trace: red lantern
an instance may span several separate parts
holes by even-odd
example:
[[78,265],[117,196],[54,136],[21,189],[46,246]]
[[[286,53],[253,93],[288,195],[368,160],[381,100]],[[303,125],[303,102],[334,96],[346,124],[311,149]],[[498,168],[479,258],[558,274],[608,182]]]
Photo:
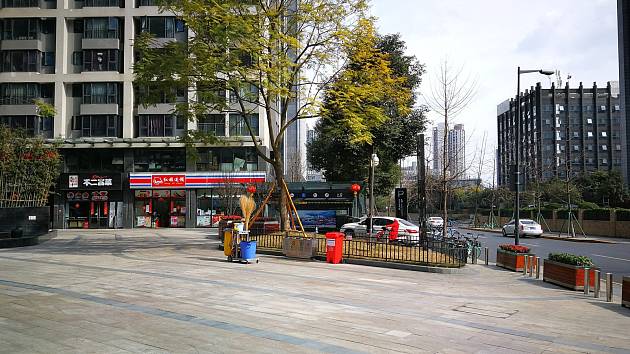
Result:
[[360,185],[355,183],[351,185],[351,190],[355,195],[361,190],[361,186]]
[[80,204],[78,203],[77,203],[73,206],[77,209],[79,209],[80,208]]
[[103,212],[104,215],[108,215],[108,202],[104,202],[103,205],[104,205]]
[[256,191],[256,186],[254,185],[249,185],[247,188],[247,192],[250,194],[254,194]]
[[92,202],[94,201],[90,202],[90,215],[95,215],[94,202]]

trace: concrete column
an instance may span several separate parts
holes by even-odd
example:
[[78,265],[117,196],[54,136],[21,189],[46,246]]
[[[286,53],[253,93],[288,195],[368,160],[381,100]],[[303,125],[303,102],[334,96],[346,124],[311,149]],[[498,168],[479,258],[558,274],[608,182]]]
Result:
[[[134,25],[132,16],[124,16],[124,33],[125,35],[123,39],[123,67],[125,80],[123,84],[123,106],[122,110],[123,120],[123,138],[132,138],[134,133],[133,118],[134,105],[133,78],[133,41],[135,34]],[[128,6],[127,12],[131,8],[133,8],[132,1],[127,1],[125,5]]]
[[195,189],[188,189],[186,195],[186,206],[187,210],[186,217],[186,228],[192,228],[196,227],[197,202],[197,194]]
[[[55,46],[55,93],[54,106],[57,113],[54,118],[53,125],[53,137],[58,138],[66,138],[70,118],[66,103],[66,95],[63,78],[67,72],[68,64],[68,55],[67,51],[68,45],[68,34],[66,28],[66,22],[64,17],[56,17],[56,23]],[[65,6],[66,0],[60,0],[57,6]]]

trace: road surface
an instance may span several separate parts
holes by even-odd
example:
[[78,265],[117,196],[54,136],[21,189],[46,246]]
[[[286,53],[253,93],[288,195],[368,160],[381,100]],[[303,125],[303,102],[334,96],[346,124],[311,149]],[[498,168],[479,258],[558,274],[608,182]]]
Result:
[[[519,244],[530,247],[533,253],[542,258],[546,258],[550,252],[563,252],[586,256],[590,257],[601,270],[602,274],[608,272],[613,273],[615,282],[620,282],[622,276],[630,276],[630,241],[621,239],[613,241],[618,243],[613,244],[597,243],[575,242],[555,240],[539,238],[521,238]],[[509,243],[514,244],[514,237],[505,237],[497,233],[472,231],[468,230],[455,228],[463,234],[470,232],[481,235],[479,238],[482,243],[482,247],[489,247],[489,258],[491,262],[495,262],[496,258],[496,250],[499,244]]]

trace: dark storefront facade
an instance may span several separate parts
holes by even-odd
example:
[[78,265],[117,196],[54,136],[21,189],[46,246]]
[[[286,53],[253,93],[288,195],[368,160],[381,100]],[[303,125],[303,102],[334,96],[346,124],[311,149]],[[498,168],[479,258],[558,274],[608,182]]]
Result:
[[[203,158],[194,163],[187,159],[185,148],[141,149],[87,149],[64,150],[64,171],[59,178],[53,206],[53,227],[89,229],[112,228],[215,227],[223,216],[235,213],[238,205],[238,198],[248,184],[263,184],[266,180],[266,171],[256,171],[259,163],[248,157],[249,148],[217,148],[215,154],[220,157],[213,160],[214,165],[204,164]],[[218,166],[222,171],[194,171]]]

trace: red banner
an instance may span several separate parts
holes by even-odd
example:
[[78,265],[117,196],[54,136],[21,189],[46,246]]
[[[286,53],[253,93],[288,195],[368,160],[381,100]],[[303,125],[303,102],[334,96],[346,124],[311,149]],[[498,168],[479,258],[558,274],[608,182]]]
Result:
[[151,181],[152,187],[157,188],[183,187],[187,186],[186,185],[186,179],[185,175],[152,175]]

